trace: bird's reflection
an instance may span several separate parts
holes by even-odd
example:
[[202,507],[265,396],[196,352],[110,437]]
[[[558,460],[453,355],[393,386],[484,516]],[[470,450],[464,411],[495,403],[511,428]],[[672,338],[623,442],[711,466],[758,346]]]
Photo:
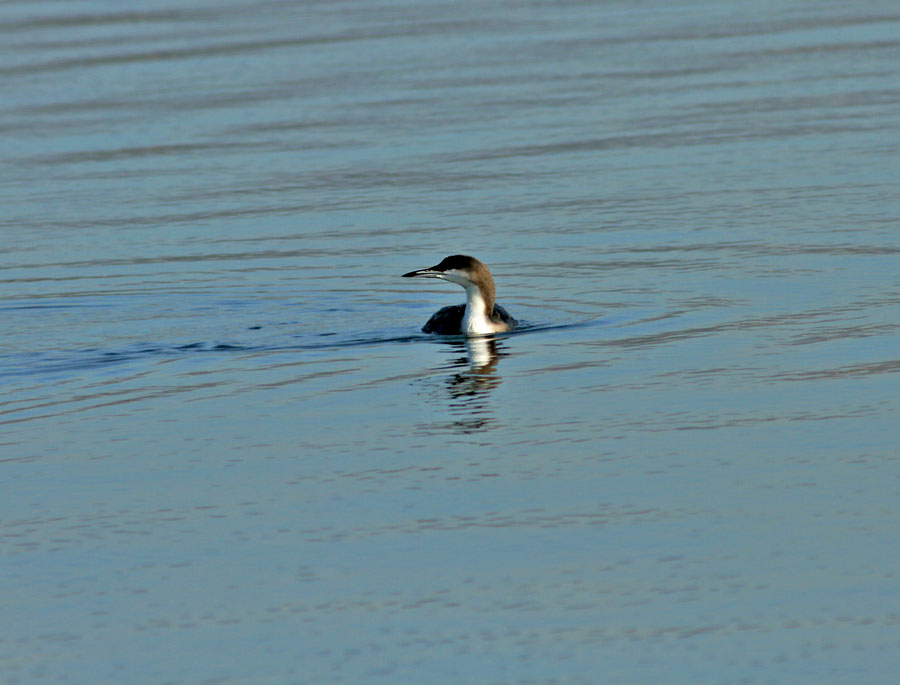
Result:
[[501,384],[502,379],[497,369],[500,358],[505,356],[501,345],[492,335],[445,342],[452,351],[462,353],[450,361],[451,373],[443,380],[441,392],[433,392],[434,401],[447,406],[453,418],[449,423],[427,426],[431,430],[435,429],[460,433],[471,433],[490,430],[496,423],[491,402],[491,394]]

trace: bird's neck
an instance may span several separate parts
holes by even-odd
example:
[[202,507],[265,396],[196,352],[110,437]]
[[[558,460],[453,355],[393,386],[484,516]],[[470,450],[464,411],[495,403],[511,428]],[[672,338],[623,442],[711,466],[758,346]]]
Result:
[[466,288],[467,300],[465,313],[462,324],[463,332],[467,334],[483,335],[495,332],[496,327],[490,318],[493,312],[494,302],[488,300],[479,288],[473,285]]

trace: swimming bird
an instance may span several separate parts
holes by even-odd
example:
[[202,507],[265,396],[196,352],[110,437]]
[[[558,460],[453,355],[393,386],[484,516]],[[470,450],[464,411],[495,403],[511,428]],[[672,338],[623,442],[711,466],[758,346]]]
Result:
[[518,322],[502,307],[495,303],[495,285],[490,272],[484,264],[474,257],[463,255],[451,255],[435,266],[406,273],[402,277],[415,277],[438,278],[458,284],[466,290],[467,304],[444,307],[434,314],[422,328],[422,332],[446,335],[458,335],[477,336],[513,330]]

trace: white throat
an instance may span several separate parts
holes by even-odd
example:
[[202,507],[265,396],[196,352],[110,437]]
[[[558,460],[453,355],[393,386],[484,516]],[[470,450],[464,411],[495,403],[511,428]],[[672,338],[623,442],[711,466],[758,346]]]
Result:
[[468,285],[466,288],[467,300],[465,313],[462,322],[462,332],[467,335],[485,335],[493,333],[497,331],[497,324],[490,320],[486,307],[486,303],[479,289],[473,285]]

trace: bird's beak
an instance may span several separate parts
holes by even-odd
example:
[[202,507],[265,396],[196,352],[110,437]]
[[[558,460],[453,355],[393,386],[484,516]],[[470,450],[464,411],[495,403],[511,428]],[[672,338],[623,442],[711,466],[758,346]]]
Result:
[[429,267],[431,268],[420,269],[403,274],[402,277],[419,277],[442,278],[444,274],[442,271],[438,271],[435,267]]

